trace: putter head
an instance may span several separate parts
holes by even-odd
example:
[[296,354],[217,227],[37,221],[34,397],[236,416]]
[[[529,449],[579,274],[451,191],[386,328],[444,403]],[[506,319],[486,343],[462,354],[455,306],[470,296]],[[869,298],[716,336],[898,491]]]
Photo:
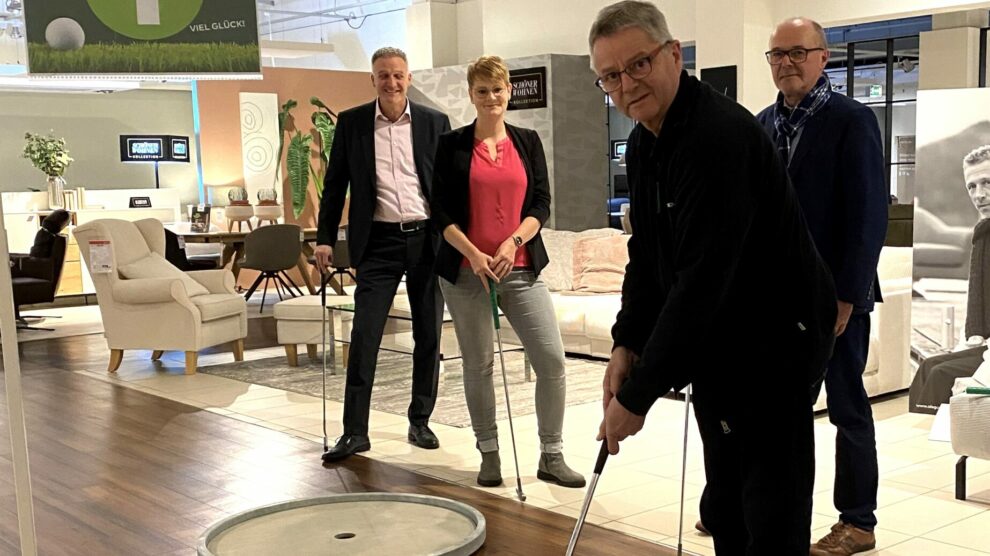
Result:
[[521,502],[525,502],[526,500],[526,496],[522,491],[521,489],[517,488],[517,494],[518,498]]

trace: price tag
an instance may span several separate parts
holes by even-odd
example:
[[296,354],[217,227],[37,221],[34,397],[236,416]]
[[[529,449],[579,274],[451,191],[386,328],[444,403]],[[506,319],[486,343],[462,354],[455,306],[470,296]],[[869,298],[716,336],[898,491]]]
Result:
[[89,243],[90,257],[90,270],[91,274],[101,274],[110,273],[112,269],[112,259],[111,242],[108,240],[91,240]]
[[306,242],[305,241],[305,234],[303,230],[300,230],[299,239],[300,243]]
[[186,246],[186,241],[184,237],[184,236],[179,235],[178,238],[178,245],[180,250],[185,250]]
[[339,228],[337,234],[337,240],[339,241],[344,240],[345,242],[347,238],[346,235],[346,229],[344,228]]

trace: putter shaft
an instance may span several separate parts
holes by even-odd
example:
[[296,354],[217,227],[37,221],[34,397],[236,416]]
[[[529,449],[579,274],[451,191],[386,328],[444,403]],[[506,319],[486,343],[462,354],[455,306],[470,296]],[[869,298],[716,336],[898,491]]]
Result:
[[606,440],[603,440],[593,474],[591,478],[581,511],[578,517],[567,548],[566,556],[572,556],[582,529],[589,511],[591,502],[598,482],[609,454]]

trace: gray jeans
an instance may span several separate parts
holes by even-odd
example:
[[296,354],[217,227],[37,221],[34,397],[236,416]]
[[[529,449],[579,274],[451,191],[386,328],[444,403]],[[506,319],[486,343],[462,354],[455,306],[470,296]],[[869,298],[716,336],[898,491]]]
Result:
[[[497,285],[501,308],[522,344],[536,374],[535,402],[541,451],[545,453],[562,452],[562,431],[566,391],[564,350],[549,290],[531,271],[513,271]],[[498,449],[496,417],[496,403],[493,380],[495,334],[489,297],[478,278],[467,268],[461,268],[456,285],[442,278],[439,282],[452,318],[463,361],[463,380],[467,405],[480,451],[490,452]]]

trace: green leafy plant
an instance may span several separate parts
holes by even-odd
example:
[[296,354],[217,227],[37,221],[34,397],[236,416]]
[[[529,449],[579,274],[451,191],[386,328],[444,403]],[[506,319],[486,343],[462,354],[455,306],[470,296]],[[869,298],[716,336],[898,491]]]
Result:
[[23,151],[22,157],[30,160],[34,166],[49,176],[62,176],[73,160],[69,155],[64,138],[57,138],[51,133],[45,136],[28,132],[24,135],[27,142]]
[[287,154],[287,166],[292,192],[293,211],[296,218],[303,212],[308,188],[310,168],[310,144],[312,140],[312,134],[304,134],[297,130],[295,135],[291,138]]
[[293,99],[288,99],[282,106],[278,115],[279,137],[279,142],[278,153],[276,157],[277,164],[274,178],[273,187],[277,189],[280,182],[279,176],[281,168],[281,158],[284,148],[284,139],[286,130],[286,126],[291,110],[299,104]]
[[[292,192],[293,213],[297,219],[304,210],[310,177],[316,186],[317,202],[322,198],[323,181],[329,162],[329,151],[334,138],[336,114],[331,110],[316,96],[310,98],[310,103],[318,109],[310,117],[319,140],[319,168],[313,166],[311,159],[311,145],[315,134],[303,134],[298,128],[291,137],[287,153],[287,170]],[[291,110],[298,106],[297,100],[289,99],[282,106],[279,115],[279,146],[278,157],[280,161],[283,150],[288,121],[291,116]],[[276,183],[278,183],[278,172],[276,172]]]
[[334,119],[338,116],[324,104],[319,98],[314,96],[310,98],[310,103],[319,109],[312,113],[311,120],[320,137],[320,165],[318,171],[311,166],[311,171],[316,187],[318,200],[322,198],[324,179],[329,163],[329,154],[333,141],[336,125]]

